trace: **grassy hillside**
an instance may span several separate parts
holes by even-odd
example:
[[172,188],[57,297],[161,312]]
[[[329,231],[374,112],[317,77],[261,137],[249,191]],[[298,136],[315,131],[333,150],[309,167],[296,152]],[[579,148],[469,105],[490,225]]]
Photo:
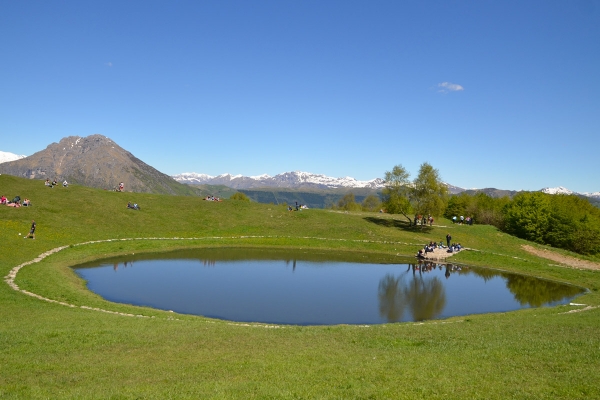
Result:
[[[195,197],[110,192],[76,186],[47,189],[41,182],[0,175],[0,195],[29,197],[34,207],[16,209],[0,206],[0,273],[5,277],[13,268],[61,245],[68,247],[20,270],[15,282],[23,289],[75,307],[48,302],[14,290],[3,282],[0,287],[0,398],[288,398],[292,399],[333,398],[486,398],[579,399],[600,398],[597,375],[600,352],[599,272],[565,268],[522,251],[520,246],[526,242],[501,233],[491,226],[457,226],[438,218],[439,227],[408,229],[399,218],[371,213],[346,213],[315,209],[289,213],[285,207],[239,201],[207,202]],[[578,313],[565,313],[582,307],[565,306],[453,318],[441,321],[360,326],[307,327],[233,323],[107,302],[88,291],[69,266],[98,258],[131,253],[163,251],[177,248],[241,246],[333,250],[358,254],[365,252],[397,256],[412,255],[425,241],[442,239],[449,231],[456,240],[478,251],[460,252],[452,261],[498,268],[569,282],[590,289],[576,301],[595,307]],[[23,240],[33,218],[38,224],[35,240]],[[126,210],[127,200],[141,204],[142,211]]]

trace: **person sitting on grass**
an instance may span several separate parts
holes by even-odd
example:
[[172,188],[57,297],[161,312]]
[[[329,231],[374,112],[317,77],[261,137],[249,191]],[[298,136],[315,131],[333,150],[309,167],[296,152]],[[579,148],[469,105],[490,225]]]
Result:
[[129,209],[140,210],[140,207],[136,204],[138,203],[134,203],[133,205],[129,202],[128,201],[127,208]]
[[0,198],[0,204],[7,204],[7,199],[3,194]]
[[21,205],[26,206],[31,206],[31,203],[29,199],[27,197],[23,202],[23,204]]
[[12,201],[6,201],[6,206],[13,207],[17,207],[15,208],[21,207],[21,201],[20,196],[15,196]]
[[64,180],[63,185],[63,187],[66,187],[64,188],[68,187],[68,182],[65,180]]

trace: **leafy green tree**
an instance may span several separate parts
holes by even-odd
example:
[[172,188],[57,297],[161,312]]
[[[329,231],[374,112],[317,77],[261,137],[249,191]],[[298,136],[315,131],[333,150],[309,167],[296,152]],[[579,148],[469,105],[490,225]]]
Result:
[[359,211],[361,210],[361,206],[355,202],[355,195],[352,193],[348,193],[342,198],[338,201],[337,208],[342,210],[351,211]]
[[544,237],[544,242],[553,246],[570,250],[583,254],[591,254],[600,253],[600,209],[596,208],[588,201],[572,195],[555,195],[550,198],[550,215],[548,229]]
[[385,171],[385,186],[382,192],[383,202],[383,206],[388,213],[393,214],[401,214],[411,222],[409,215],[412,211],[412,207],[409,199],[409,195],[411,188],[411,183],[409,179],[410,174],[400,165],[396,165],[391,171]]
[[413,210],[415,214],[430,215],[436,216],[441,215],[446,206],[448,193],[447,187],[440,179],[438,170],[433,168],[429,163],[423,163],[420,168],[418,176],[414,179],[413,184],[410,190],[410,199],[413,206]]
[[545,243],[544,239],[547,233],[549,225],[551,212],[550,201],[550,196],[541,192],[524,192],[516,195],[510,203],[505,207],[504,212],[505,216],[504,220],[506,232],[527,240],[543,244]]
[[250,201],[250,200],[245,194],[240,192],[236,192],[229,198],[232,200]]
[[504,227],[504,218],[503,209],[510,202],[510,198],[506,196],[499,198],[495,198],[485,193],[481,192],[474,195],[474,201],[467,207],[465,216],[466,215],[472,216],[477,223],[493,225],[501,229]]
[[382,208],[381,207],[382,203],[379,197],[374,195],[368,195],[363,201],[361,205],[363,211],[370,211],[372,212],[377,211]]
[[449,199],[443,215],[447,218],[450,219],[455,216],[466,215],[467,213],[467,209],[472,206],[473,200],[473,196],[463,192],[457,195],[451,196]]

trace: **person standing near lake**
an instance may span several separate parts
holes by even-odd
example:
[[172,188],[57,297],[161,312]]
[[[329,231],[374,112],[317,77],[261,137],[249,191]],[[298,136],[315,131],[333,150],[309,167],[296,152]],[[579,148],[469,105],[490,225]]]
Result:
[[26,239],[30,237],[32,237],[32,239],[35,239],[35,234],[36,224],[34,220],[32,220],[32,223],[29,234],[28,235],[24,237]]
[[450,234],[448,233],[446,236],[447,243],[447,247],[450,247],[451,240],[452,238]]

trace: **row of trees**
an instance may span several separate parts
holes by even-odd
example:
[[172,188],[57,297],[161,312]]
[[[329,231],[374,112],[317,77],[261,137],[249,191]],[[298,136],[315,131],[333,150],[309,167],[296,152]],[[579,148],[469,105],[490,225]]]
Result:
[[515,196],[503,209],[504,213],[503,230],[508,233],[535,242],[569,250],[583,254],[600,254],[600,209],[595,207],[586,200],[573,195],[551,195],[538,192],[525,192]]
[[463,193],[451,197],[444,212],[443,216],[449,219],[455,216],[471,216],[477,223],[493,225],[502,229],[504,225],[504,207],[511,201],[509,197],[495,198],[490,196],[485,193],[481,192],[471,195],[463,192]]
[[522,192],[513,197],[494,198],[484,193],[478,193],[474,195],[462,194],[450,198],[444,214],[446,218],[462,215],[471,216],[479,223],[494,225],[506,233],[534,242],[568,250],[583,254],[600,254],[600,209],[594,206],[587,200],[574,195],[552,195],[539,192]]
[[473,217],[478,223],[494,225],[506,233],[531,241],[584,254],[600,254],[600,209],[594,206],[588,201],[577,196],[551,195],[540,192],[521,192],[512,199],[507,197],[494,198],[484,193],[478,193],[474,195],[462,194],[448,198],[447,186],[441,181],[438,171],[425,162],[420,168],[417,177],[411,181],[409,173],[399,164],[385,174],[385,187],[382,192],[383,206],[388,213],[401,214],[410,222],[412,217],[420,214],[437,216],[443,214],[447,218],[460,215]]
[[347,211],[362,211],[375,212],[381,209],[382,204],[380,198],[374,195],[369,195],[364,199],[362,203],[357,203],[354,193],[348,193],[338,201],[337,205],[333,205],[332,208],[335,209]]

